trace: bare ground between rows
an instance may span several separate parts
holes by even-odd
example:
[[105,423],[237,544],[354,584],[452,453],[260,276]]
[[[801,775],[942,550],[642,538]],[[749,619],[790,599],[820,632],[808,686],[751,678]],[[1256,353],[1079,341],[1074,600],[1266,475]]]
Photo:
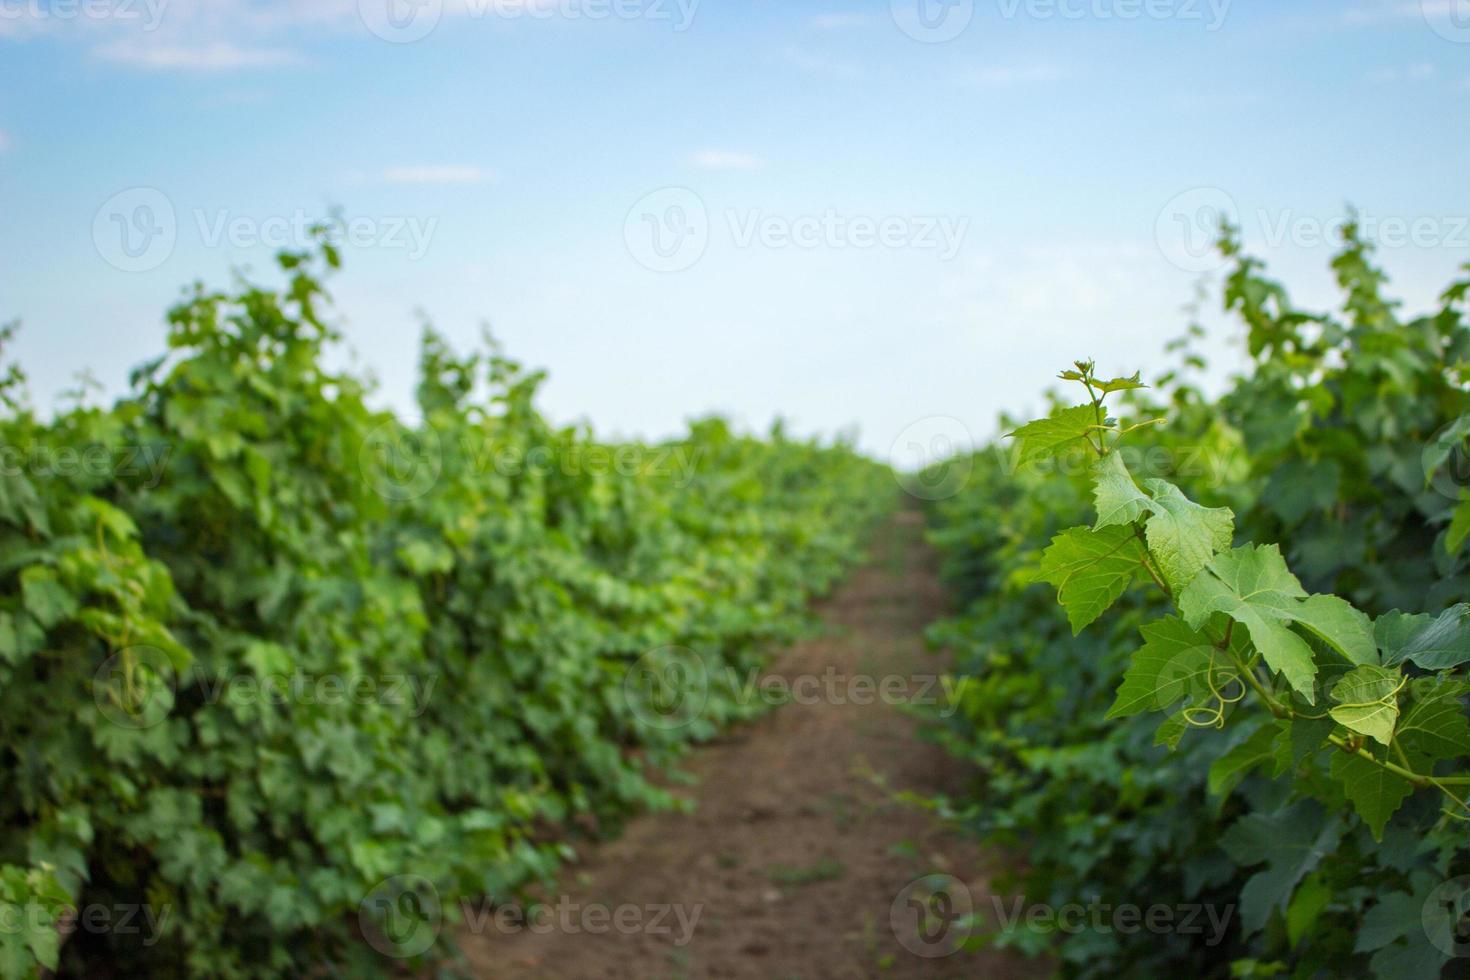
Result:
[[[918,737],[916,720],[879,698],[821,698],[788,704],[692,754],[682,768],[695,779],[686,792],[696,805],[693,814],[664,813],[635,818],[616,841],[580,846],[580,859],[563,873],[559,892],[569,908],[680,906],[690,929],[669,913],[665,932],[619,930],[605,925],[606,932],[463,930],[459,938],[467,971],[483,978],[697,978],[1029,977],[1042,975],[1035,964],[997,953],[920,957],[901,945],[890,926],[890,907],[906,885],[920,875],[941,871],[967,883],[976,903],[988,906],[988,877],[999,865],[972,842],[943,828],[931,814],[894,798],[901,789],[927,793],[956,789],[966,778],[963,765]],[[837,676],[937,675],[943,662],[924,648],[921,630],[944,610],[944,598],[917,513],[905,510],[877,532],[869,560],[818,609],[827,630],[785,652],[769,671],[790,681],[834,669]]]

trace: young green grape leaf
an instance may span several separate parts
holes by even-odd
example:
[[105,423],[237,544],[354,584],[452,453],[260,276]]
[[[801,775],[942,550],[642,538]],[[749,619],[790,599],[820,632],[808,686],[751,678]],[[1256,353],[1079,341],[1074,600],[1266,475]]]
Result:
[[1090,450],[1089,432],[1099,421],[1098,413],[1092,405],[1083,405],[1064,409],[1049,417],[1029,422],[1008,434],[1018,440],[1020,453],[1017,465],[1023,465],[1034,460],[1062,455],[1075,450]]
[[1104,381],[1093,380],[1093,387],[1104,393],[1144,388],[1149,387],[1140,381],[1141,372],[1137,372],[1129,377],[1118,377]]
[[1369,736],[1387,747],[1391,742],[1398,717],[1397,693],[1405,681],[1399,671],[1372,665],[1362,665],[1347,673],[1332,689],[1332,698],[1339,703],[1330,709],[1331,717],[1348,729]]
[[1119,453],[1109,453],[1094,464],[1094,495],[1098,516],[1094,526],[1098,529],[1114,525],[1125,525],[1137,520],[1149,507],[1152,501],[1136,485]]
[[1332,776],[1342,782],[1345,793],[1355,810],[1369,827],[1375,840],[1381,840],[1383,828],[1389,818],[1413,791],[1413,787],[1408,781],[1356,753],[1339,752],[1334,754],[1331,769]]
[[1166,708],[1189,695],[1206,691],[1215,651],[1207,636],[1191,628],[1182,620],[1172,615],[1144,624],[1141,629],[1145,642],[1133,655],[1114,702],[1106,716],[1108,720]]
[[1059,533],[1043,553],[1038,576],[1058,589],[1058,601],[1065,607],[1074,635],[1104,612],[1122,593],[1142,567],[1143,553],[1142,545],[1128,527],[1115,526],[1099,530],[1083,527],[1074,527]]
[[1234,514],[1227,508],[1208,508],[1191,501],[1174,485],[1162,480],[1150,479],[1143,484],[1152,496],[1149,506],[1151,514],[1145,526],[1149,551],[1157,561],[1166,583],[1176,592],[1188,585],[1210,560],[1214,553],[1230,548],[1234,527]]
[[1374,626],[1377,643],[1383,649],[1383,663],[1391,666],[1410,661],[1427,670],[1449,669],[1470,661],[1470,604],[1459,603],[1441,612],[1437,617],[1430,614],[1407,614],[1394,610],[1379,617]]
[[1307,594],[1286,566],[1277,546],[1246,545],[1215,557],[1206,573],[1198,575],[1178,596],[1178,605],[1186,621],[1197,629],[1211,613],[1221,612],[1243,625],[1268,665],[1285,677],[1290,685],[1309,703],[1315,703],[1312,682],[1317,670],[1309,645],[1289,628],[1290,614]]
[[1241,923],[1248,936],[1264,928],[1274,907],[1285,909],[1298,882],[1336,849],[1344,828],[1341,819],[1327,817],[1314,801],[1302,800],[1273,814],[1253,812],[1241,818],[1221,836],[1221,846],[1239,865],[1249,866],[1265,862],[1267,867],[1253,876],[1241,890]]

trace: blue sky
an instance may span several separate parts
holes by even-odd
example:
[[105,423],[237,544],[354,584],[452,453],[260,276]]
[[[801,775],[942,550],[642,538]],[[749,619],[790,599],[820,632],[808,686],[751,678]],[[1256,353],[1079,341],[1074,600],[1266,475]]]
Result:
[[[1075,356],[1095,356],[1105,369],[1159,368],[1197,282],[1218,277],[1192,230],[1226,207],[1242,222],[1247,243],[1307,302],[1330,305],[1328,227],[1352,201],[1384,240],[1382,260],[1410,309],[1424,307],[1470,256],[1470,0],[1350,0],[1336,3],[1205,0],[900,0],[850,3],[699,0],[110,0],[0,0],[0,316],[24,321],[16,352],[43,407],[85,367],[115,396],[132,366],[162,351],[162,313],[189,280],[223,283],[234,265],[266,270],[272,242],[293,242],[300,224],[339,206],[357,227],[334,291],[350,356],[379,379],[382,403],[410,409],[420,310],[464,346],[488,323],[513,355],[551,371],[543,406],[558,420],[588,419],[605,435],[667,436],[691,416],[718,409],[756,427],[783,413],[803,432],[858,426],[863,446],[885,456],[902,433],[953,417],[979,437],[992,431],[998,410],[1036,407],[1044,382]],[[1219,373],[1239,361],[1234,329],[1210,315]]]

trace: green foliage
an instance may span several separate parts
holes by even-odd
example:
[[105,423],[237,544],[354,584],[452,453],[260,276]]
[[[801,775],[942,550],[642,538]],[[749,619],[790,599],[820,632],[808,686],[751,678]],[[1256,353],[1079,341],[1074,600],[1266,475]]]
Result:
[[1051,947],[1066,975],[1320,976],[1437,977],[1451,946],[1431,941],[1427,901],[1436,886],[1470,872],[1470,733],[1465,666],[1470,660],[1467,564],[1470,329],[1464,310],[1470,280],[1449,288],[1438,311],[1406,323],[1380,295],[1383,279],[1351,224],[1333,266],[1346,297],[1342,316],[1300,312],[1228,235],[1221,247],[1236,263],[1225,285],[1225,306],[1244,319],[1252,364],[1219,399],[1208,398],[1187,379],[1202,362],[1181,341],[1186,366],[1146,390],[1130,385],[1111,393],[1086,360],[1060,376],[1083,387],[1085,405],[1054,398],[1049,420],[1007,425],[1022,447],[978,453],[966,492],[937,506],[933,539],[945,554],[948,578],[970,605],[931,634],[956,650],[967,685],[961,712],[936,724],[938,737],[981,771],[975,798],[945,800],[948,810],[990,840],[1028,844],[1029,864],[1017,886],[1034,902],[1196,902],[1240,909],[1238,923],[1219,948],[1187,935],[998,935],[994,941],[1031,950]]
[[[367,900],[383,881],[410,875],[437,891],[449,936],[460,896],[507,900],[523,885],[549,878],[579,832],[611,833],[631,810],[675,803],[650,777],[690,743],[759,710],[728,681],[805,628],[804,603],[831,583],[856,554],[859,534],[892,499],[890,475],[844,446],[736,435],[718,418],[696,423],[685,439],[653,446],[598,444],[582,429],[553,427],[533,406],[540,378],[494,350],[459,357],[432,331],[424,339],[417,425],[369,408],[364,383],[329,368],[334,337],[314,255],[286,254],[284,290],[243,282],[230,293],[193,289],[169,314],[168,356],[139,370],[132,395],[107,410],[79,406],[43,422],[1,387],[0,445],[24,464],[0,470],[0,844],[0,916],[19,910],[26,929],[0,935],[0,978],[35,976],[39,967],[89,974],[234,977],[381,972],[392,967],[354,936],[379,929],[385,909]],[[641,664],[679,659],[708,678],[696,709],[671,721],[638,679]],[[153,909],[160,934],[78,928],[59,944],[58,920],[93,907]]]

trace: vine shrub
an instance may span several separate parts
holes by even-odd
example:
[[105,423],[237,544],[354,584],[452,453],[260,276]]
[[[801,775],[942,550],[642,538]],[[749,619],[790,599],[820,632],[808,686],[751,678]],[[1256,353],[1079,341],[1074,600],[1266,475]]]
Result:
[[1138,377],[1100,379],[1089,361],[1062,373],[1088,394],[1082,405],[1056,400],[1049,416],[1016,428],[1014,445],[973,459],[973,485],[940,508],[935,535],[954,585],[974,600],[962,616],[934,628],[935,639],[956,646],[971,678],[962,717],[939,736],[984,771],[984,796],[943,804],[987,837],[1030,843],[1032,864],[1017,884],[1036,902],[1193,901],[1239,910],[1220,946],[1190,935],[1087,930],[1072,935],[1009,929],[986,940],[1058,955],[1066,973],[1083,976],[1190,969],[1208,974],[1432,976],[1465,951],[1470,727],[1464,716],[1470,625],[1465,589],[1463,440],[1470,429],[1464,282],[1449,288],[1437,313],[1404,324],[1379,294],[1383,279],[1351,225],[1334,267],[1346,294],[1343,317],[1300,312],[1227,235],[1222,247],[1237,263],[1226,285],[1226,304],[1246,319],[1252,369],[1213,401],[1186,380],[1203,363],[1185,347],[1183,366],[1146,390]]
[[[55,967],[77,975],[260,976],[382,973],[447,951],[387,916],[422,911],[431,892],[450,917],[463,897],[507,901],[525,884],[549,879],[579,833],[611,833],[632,809],[676,803],[648,778],[688,744],[759,708],[712,683],[699,718],[671,726],[651,690],[628,680],[646,659],[684,661],[724,678],[805,629],[804,605],[857,555],[861,531],[893,501],[891,476],[844,445],[736,435],[718,418],[695,423],[686,438],[661,445],[599,445],[585,429],[553,427],[533,405],[540,380],[495,350],[460,356],[431,330],[424,338],[416,425],[369,408],[365,383],[327,367],[335,338],[320,277],[338,258],[327,248],[280,257],[286,287],[193,288],[169,314],[168,355],[137,370],[133,393],[108,409],[77,404],[46,421],[24,405],[20,374],[7,372],[0,435],[8,465],[0,469],[0,877],[0,977],[31,977]],[[89,929],[77,912],[97,908],[146,910],[149,929]],[[389,881],[394,903],[367,901]]]

